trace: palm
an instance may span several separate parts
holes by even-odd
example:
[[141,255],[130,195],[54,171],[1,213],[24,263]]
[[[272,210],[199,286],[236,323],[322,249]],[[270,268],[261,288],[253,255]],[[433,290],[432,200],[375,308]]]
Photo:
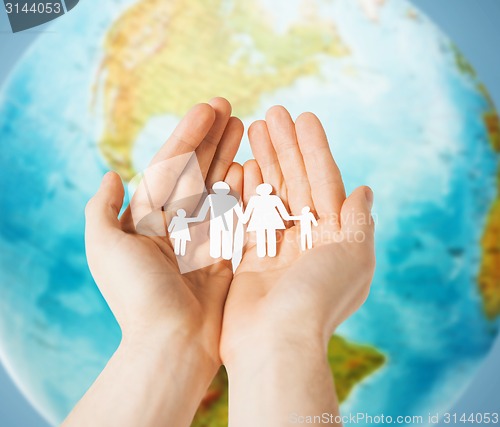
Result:
[[[203,305],[219,306],[227,291],[227,287],[232,277],[232,273],[228,265],[224,263],[217,263],[203,269],[199,269],[184,275],[179,270],[177,258],[168,239],[163,237],[149,237],[137,234],[122,233],[116,246],[120,249],[114,250],[115,276],[112,286],[116,286],[120,283],[128,283],[132,284],[122,293],[124,307],[133,307],[141,312],[140,319],[153,316],[160,318],[167,312],[171,318],[173,314],[180,317],[190,317],[194,314],[199,314]],[[205,293],[201,292],[202,284],[207,284],[207,277],[210,277],[209,289],[214,298],[207,301],[203,300]],[[178,301],[174,306],[171,301]]]

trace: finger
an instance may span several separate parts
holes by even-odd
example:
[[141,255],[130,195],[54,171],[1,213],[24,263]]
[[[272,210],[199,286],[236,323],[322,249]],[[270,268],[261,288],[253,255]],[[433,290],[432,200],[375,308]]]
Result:
[[166,204],[166,209],[176,211],[180,202],[190,216],[198,205],[206,188],[206,178],[218,146],[224,133],[230,117],[231,111],[231,106],[227,100],[219,97],[211,100],[210,102],[216,114],[216,118],[210,130],[195,152],[195,157],[190,160],[178,178],[176,185],[169,198]]
[[209,101],[210,104],[215,112],[215,119],[210,130],[195,151],[198,162],[204,179],[206,179],[208,173],[218,146],[224,133],[230,117],[232,108],[230,103],[225,98],[217,97]]
[[287,205],[287,190],[276,152],[271,141],[267,125],[264,120],[260,120],[253,123],[248,130],[248,134],[252,152],[257,162],[261,172],[263,181],[272,185],[275,192],[283,201]]
[[314,204],[311,195],[311,191],[305,167],[295,131],[295,126],[287,110],[281,106],[275,106],[270,109],[266,115],[267,124],[272,143],[276,151],[281,169],[286,183],[288,203],[293,214],[299,214],[301,210],[304,206],[310,206],[314,211]]
[[261,173],[258,165],[256,161],[252,159],[247,161],[243,166],[243,173],[244,171],[243,180],[243,199],[245,206],[251,197],[257,193],[255,191],[257,186],[263,182]]
[[138,223],[149,214],[160,209],[167,201],[171,195],[179,179],[182,174],[199,182],[197,191],[201,193],[204,186],[204,179],[200,175],[194,152],[209,133],[216,118],[216,114],[212,106],[208,104],[198,104],[192,108],[180,122],[172,134],[154,157],[146,170],[137,177],[138,184],[129,206],[122,218],[122,223],[126,229],[135,229]]
[[239,200],[241,200],[243,191],[243,167],[238,163],[232,163],[224,179],[225,182],[229,185],[231,189],[231,193]]
[[160,161],[191,152],[196,150],[210,131],[216,119],[216,112],[210,104],[201,103],[194,106],[184,117],[179,123],[171,135],[152,160],[150,164],[154,164]]
[[374,222],[371,214],[371,210],[373,202],[373,192],[369,187],[364,186],[356,188],[345,201],[341,209],[341,225],[343,234],[347,236],[350,241],[361,242],[373,240],[374,228]]
[[[221,113],[216,112],[210,104],[198,104],[191,109],[181,121],[165,144],[154,157],[149,166],[144,172],[140,185],[135,193],[132,205],[135,223],[136,211],[145,210],[146,214],[162,207],[171,195],[177,183],[181,179],[192,182],[192,186],[196,184],[200,187],[193,192],[200,192],[204,186],[204,175],[200,176],[200,166],[196,150],[201,146],[206,145],[207,137],[211,144],[216,136],[208,136]],[[138,212],[140,217],[142,212]],[[207,151],[206,147],[203,151]]]
[[317,213],[321,216],[332,214],[338,218],[339,213],[346,196],[340,171],[333,158],[324,129],[319,120],[313,113],[303,113],[296,120],[295,127],[299,145],[304,161],[314,203]]
[[85,230],[87,239],[95,240],[96,239],[105,240],[111,233],[122,230],[118,219],[118,215],[123,203],[124,189],[119,175],[114,172],[108,172],[103,178],[99,190],[88,202],[85,210],[86,222],[86,226]]
[[244,127],[240,119],[232,116],[229,120],[215,154],[206,179],[207,188],[210,188],[215,182],[224,180],[227,173],[232,164],[238,150],[243,135]]

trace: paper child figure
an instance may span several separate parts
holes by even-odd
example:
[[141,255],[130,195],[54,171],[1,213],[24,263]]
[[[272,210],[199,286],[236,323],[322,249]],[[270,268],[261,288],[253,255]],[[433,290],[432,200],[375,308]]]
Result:
[[298,216],[292,216],[291,219],[300,221],[300,232],[301,250],[304,251],[312,248],[312,225],[317,226],[319,225],[314,215],[310,210],[310,206],[304,206],[301,211],[302,214]]
[[[222,256],[223,259],[230,260],[233,255],[233,251],[238,252],[237,248],[233,248],[234,236],[234,214],[241,219],[243,215],[242,209],[235,197],[229,194],[230,188],[226,182],[218,181],[212,185],[213,194],[208,195],[200,209],[199,213],[193,222],[202,222],[206,217],[210,210],[210,256],[213,258],[218,258]],[[242,239],[238,239],[238,242],[242,244]]]
[[281,199],[275,195],[271,195],[272,187],[270,184],[264,183],[257,186],[256,190],[257,196],[252,196],[249,201],[243,216],[242,221],[245,225],[248,222],[247,232],[255,231],[256,235],[257,257],[266,257],[266,251],[269,257],[276,257],[276,232],[277,230],[286,228],[283,220],[290,220],[291,218],[286,209]]
[[169,225],[168,230],[171,239],[174,240],[174,251],[175,255],[179,256],[184,256],[186,252],[186,247],[187,241],[191,241],[191,237],[188,224],[196,220],[192,218],[186,218],[186,211],[183,209],[177,209],[177,216],[173,217]]

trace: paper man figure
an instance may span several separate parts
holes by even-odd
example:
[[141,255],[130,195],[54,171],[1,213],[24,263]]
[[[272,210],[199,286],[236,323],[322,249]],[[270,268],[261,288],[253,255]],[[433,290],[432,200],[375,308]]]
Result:
[[177,212],[177,216],[173,217],[169,225],[168,230],[171,239],[174,240],[174,254],[180,256],[184,256],[186,252],[186,247],[187,241],[191,241],[191,237],[188,224],[191,222],[195,222],[195,219],[191,218],[186,218],[186,211],[183,209],[178,209]]
[[317,226],[319,225],[314,215],[310,210],[310,206],[304,206],[301,211],[302,215],[290,217],[294,220],[300,220],[300,232],[301,250],[304,251],[312,248],[312,225]]
[[266,257],[266,240],[267,242],[267,254],[270,258],[276,256],[276,231],[280,229],[285,229],[285,225],[283,219],[287,220],[291,219],[281,199],[275,195],[271,195],[272,187],[270,184],[264,183],[257,186],[256,190],[257,196],[252,196],[243,215],[242,221],[245,225],[248,222],[247,232],[256,231],[257,257]]
[[192,222],[200,222],[205,219],[210,209],[210,256],[213,258],[218,258],[222,256],[223,259],[229,260],[233,257],[234,225],[234,213],[241,219],[243,215],[242,209],[235,197],[229,194],[230,188],[228,184],[222,181],[213,184],[212,189],[214,193],[207,196],[197,216]]

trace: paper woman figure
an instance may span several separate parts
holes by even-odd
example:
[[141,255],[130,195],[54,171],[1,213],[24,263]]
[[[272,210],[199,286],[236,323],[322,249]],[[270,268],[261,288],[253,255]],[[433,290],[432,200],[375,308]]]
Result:
[[301,247],[302,251],[312,248],[312,225],[317,226],[319,225],[314,215],[310,210],[310,206],[306,206],[302,208],[301,215],[296,216],[292,216],[291,219],[300,221],[300,235]]
[[178,209],[177,212],[177,216],[173,217],[169,225],[168,230],[171,239],[174,240],[174,254],[180,256],[184,256],[186,252],[186,247],[187,241],[191,241],[191,237],[188,224],[196,220],[192,218],[186,218],[186,211],[183,209]]
[[257,196],[252,196],[249,201],[242,219],[243,224],[248,222],[247,232],[256,231],[256,236],[257,256],[262,257],[266,256],[266,241],[267,243],[267,254],[270,258],[276,256],[276,232],[277,230],[286,228],[283,219],[287,220],[291,219],[281,199],[275,195],[271,195],[272,187],[270,184],[264,183],[257,186],[256,190]]

